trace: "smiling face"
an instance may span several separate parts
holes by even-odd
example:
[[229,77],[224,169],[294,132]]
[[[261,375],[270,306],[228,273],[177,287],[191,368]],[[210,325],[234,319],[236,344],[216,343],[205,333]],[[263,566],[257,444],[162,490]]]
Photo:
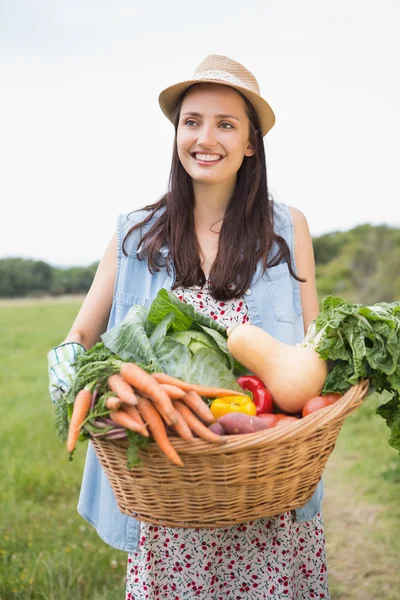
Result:
[[254,151],[249,143],[250,124],[246,111],[246,104],[240,93],[230,87],[218,84],[205,83],[196,85],[188,91],[183,100],[177,130],[177,150],[179,158],[184,168],[195,183],[214,184],[226,184],[230,186],[236,181],[236,176],[245,156],[252,156]]

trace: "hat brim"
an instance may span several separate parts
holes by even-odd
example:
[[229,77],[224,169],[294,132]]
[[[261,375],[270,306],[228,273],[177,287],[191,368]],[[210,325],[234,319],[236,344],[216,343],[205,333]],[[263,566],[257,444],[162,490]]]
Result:
[[265,136],[275,123],[275,115],[269,104],[259,95],[244,87],[218,80],[212,79],[191,79],[175,84],[164,89],[159,95],[159,104],[162,111],[169,120],[173,123],[173,112],[181,95],[192,85],[203,83],[211,83],[223,85],[233,88],[242,93],[250,102],[256,111],[260,121],[262,137]]

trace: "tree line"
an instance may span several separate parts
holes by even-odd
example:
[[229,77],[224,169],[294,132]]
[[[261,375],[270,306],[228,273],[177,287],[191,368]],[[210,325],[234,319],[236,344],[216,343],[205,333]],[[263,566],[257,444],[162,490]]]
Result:
[[70,294],[83,294],[87,292],[93,280],[98,264],[98,262],[86,267],[75,267],[65,268],[55,267],[43,261],[19,258],[5,258],[0,260],[0,297],[9,298],[50,295],[55,296]]
[[[400,229],[383,225],[377,226],[365,224],[344,232],[332,232],[313,238],[316,266],[317,286],[320,297],[331,294],[341,296],[350,302],[373,303],[381,301],[391,302],[400,299]],[[97,262],[87,266],[64,268],[52,266],[46,262],[20,258],[2,258],[0,262],[0,297],[9,298],[50,295],[55,296],[70,294],[86,294],[92,282],[98,265]]]

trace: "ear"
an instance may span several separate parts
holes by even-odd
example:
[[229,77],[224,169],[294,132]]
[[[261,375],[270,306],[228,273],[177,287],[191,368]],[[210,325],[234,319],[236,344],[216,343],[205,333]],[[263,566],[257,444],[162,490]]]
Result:
[[254,147],[249,143],[248,144],[244,153],[244,154],[246,157],[250,157],[254,155],[256,151]]

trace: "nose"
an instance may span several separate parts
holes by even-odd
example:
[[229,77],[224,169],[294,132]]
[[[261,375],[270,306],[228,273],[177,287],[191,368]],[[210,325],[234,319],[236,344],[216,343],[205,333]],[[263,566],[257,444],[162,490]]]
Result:
[[198,130],[198,145],[204,147],[212,147],[216,145],[216,140],[214,126],[210,125],[203,124]]

